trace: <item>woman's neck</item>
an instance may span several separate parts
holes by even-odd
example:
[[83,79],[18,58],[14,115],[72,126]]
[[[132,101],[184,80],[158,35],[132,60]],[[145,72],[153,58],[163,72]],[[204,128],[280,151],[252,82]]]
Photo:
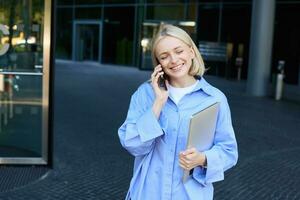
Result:
[[173,79],[170,80],[170,84],[174,87],[178,88],[182,88],[187,87],[193,85],[196,81],[196,79],[192,76],[188,76],[187,78]]

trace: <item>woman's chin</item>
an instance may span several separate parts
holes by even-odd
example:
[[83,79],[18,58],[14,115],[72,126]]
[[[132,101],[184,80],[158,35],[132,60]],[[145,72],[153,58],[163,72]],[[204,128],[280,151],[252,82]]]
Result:
[[172,71],[167,74],[172,78],[177,79],[185,77],[187,74],[188,76],[188,71],[184,70],[179,70],[181,71]]

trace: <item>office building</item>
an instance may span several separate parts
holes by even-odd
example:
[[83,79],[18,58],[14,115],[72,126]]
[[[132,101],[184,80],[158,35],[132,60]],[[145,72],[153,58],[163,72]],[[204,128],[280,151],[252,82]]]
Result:
[[[285,84],[300,85],[300,21],[300,0],[285,1],[263,0],[115,0],[0,0],[0,142],[0,164],[48,164],[51,159],[51,105],[51,94],[53,82],[51,58],[79,61],[91,61],[100,63],[134,67],[144,70],[151,70],[150,47],[151,39],[161,23],[170,23],[181,27],[189,33],[199,48],[209,70],[206,73],[234,80],[244,80],[249,83],[248,92],[259,96],[267,94],[265,90],[256,91],[257,88],[265,88],[265,85],[275,81],[275,76],[278,71],[278,67],[284,66]],[[55,42],[51,39],[51,32],[55,30]],[[50,55],[55,45],[55,55]],[[51,20],[54,16],[55,21]]]

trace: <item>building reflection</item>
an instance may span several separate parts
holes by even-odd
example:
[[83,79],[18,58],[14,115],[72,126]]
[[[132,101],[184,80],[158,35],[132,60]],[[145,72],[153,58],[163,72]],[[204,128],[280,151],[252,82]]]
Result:
[[45,13],[51,12],[51,7],[45,7],[51,2],[48,0],[14,0],[10,1],[0,0],[0,164],[45,164],[47,159],[44,149],[48,144],[44,142],[48,134],[48,130],[44,131],[44,127],[47,127],[48,120],[44,116],[48,116],[48,110],[48,106],[44,102],[48,95],[49,83],[43,80],[49,75],[48,70],[43,71],[50,68],[44,65],[44,28],[46,16]]
[[[56,58],[63,59],[71,59],[81,61],[90,60],[102,63],[132,66],[144,69],[150,69],[148,46],[155,31],[160,23],[169,23],[183,27],[192,37],[197,45],[217,53],[220,49],[223,58],[216,59],[217,56],[203,56],[210,69],[207,73],[232,79],[247,79],[248,70],[252,4],[252,0],[238,0],[192,1],[170,0],[166,1],[148,0],[118,0],[108,1],[96,0],[82,1],[78,0],[72,1],[58,0],[56,8],[57,22],[57,39]],[[296,23],[284,23],[293,20],[299,18],[300,3],[277,1],[276,6],[276,19],[274,33],[275,38],[273,47],[272,68],[271,73],[276,73],[276,66],[279,60],[286,60],[286,75],[285,82],[293,84],[298,84],[299,64],[299,48],[293,42],[285,43],[287,37],[292,41],[298,41],[299,30]],[[91,26],[91,22],[101,24]],[[285,30],[292,30],[288,34]],[[221,49],[226,48],[226,53]]]

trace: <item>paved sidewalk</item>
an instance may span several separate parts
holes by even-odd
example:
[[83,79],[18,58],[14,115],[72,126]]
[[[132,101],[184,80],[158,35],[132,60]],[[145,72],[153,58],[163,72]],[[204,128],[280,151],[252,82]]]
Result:
[[[125,118],[128,107],[130,96],[139,85],[150,77],[150,71],[140,71],[134,68],[110,66],[91,63],[78,63],[63,61],[58,61],[56,65],[55,80],[54,163],[53,169],[39,179],[35,180],[28,184],[0,193],[0,200],[85,200],[118,200],[124,198],[130,181],[133,163],[133,158],[120,146],[117,134],[117,130]],[[300,199],[300,192],[298,188],[300,184],[300,102],[284,100],[278,102],[270,98],[248,97],[244,92],[245,82],[230,81],[208,75],[206,79],[226,94],[231,107],[233,122],[239,147],[239,161],[237,166],[226,173],[224,182],[215,183],[215,200],[293,200]]]

